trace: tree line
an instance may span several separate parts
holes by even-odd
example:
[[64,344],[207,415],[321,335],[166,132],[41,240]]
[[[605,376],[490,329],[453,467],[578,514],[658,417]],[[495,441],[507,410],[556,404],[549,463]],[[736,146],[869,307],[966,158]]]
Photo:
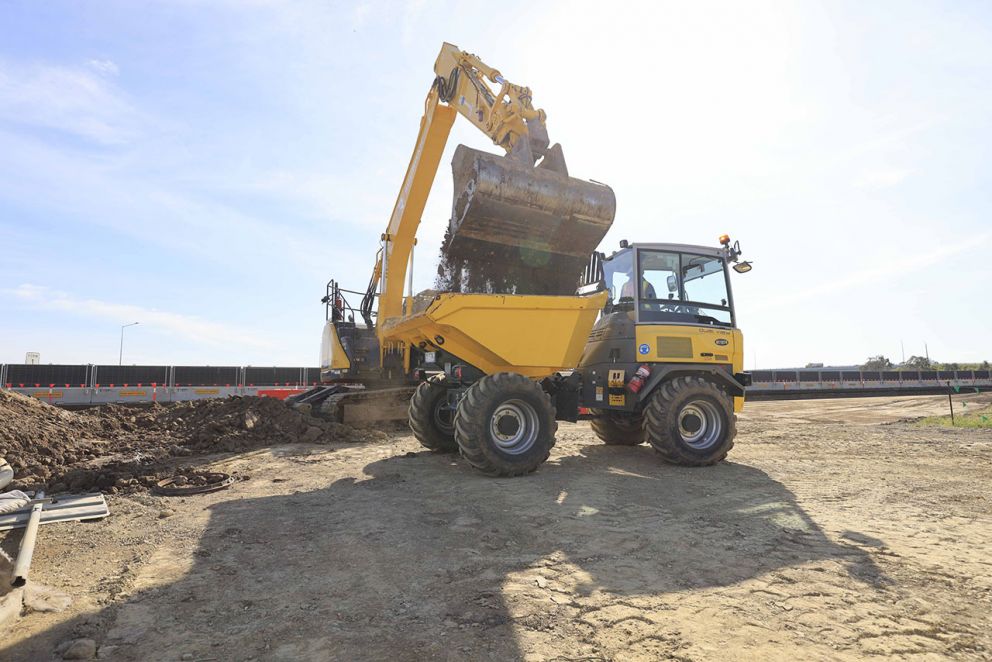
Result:
[[869,371],[890,370],[942,370],[946,371],[965,370],[990,370],[990,361],[983,361],[979,363],[970,363],[950,362],[944,363],[919,356],[912,356],[903,363],[899,364],[893,362],[883,355],[871,356],[861,367],[861,370]]

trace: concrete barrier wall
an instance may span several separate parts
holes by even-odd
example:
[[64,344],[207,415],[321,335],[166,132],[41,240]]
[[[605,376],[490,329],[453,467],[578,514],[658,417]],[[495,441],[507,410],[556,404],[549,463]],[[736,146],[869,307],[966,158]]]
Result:
[[167,403],[235,396],[248,396],[271,397],[282,399],[304,391],[305,387],[264,386],[242,387],[195,386],[181,387],[168,387],[144,385],[140,386],[90,388],[86,387],[16,387],[9,390],[56,405],[68,407],[82,407],[114,403],[122,404],[133,403]]
[[279,386],[283,387],[313,385],[318,384],[320,377],[320,368],[314,367],[195,366],[127,366],[90,364],[82,365],[54,364],[37,365],[23,364],[0,364],[0,388],[85,387],[96,388],[130,386],[145,387],[152,384],[169,387],[202,386],[230,387]]
[[[135,366],[45,365],[1,364],[0,369],[0,386],[55,404],[73,408],[110,403],[177,402],[240,395],[284,398],[303,391],[319,382],[319,368],[285,367]],[[752,372],[753,384],[747,390],[747,397],[754,399],[800,399],[814,397],[850,397],[927,394],[992,390],[992,374],[989,370],[963,371],[907,371],[867,372],[847,370],[765,370]],[[109,383],[101,380],[101,375],[116,378],[144,377],[163,375],[165,382]],[[23,379],[71,375],[82,379],[83,383],[30,382]],[[204,383],[183,383],[187,379]]]

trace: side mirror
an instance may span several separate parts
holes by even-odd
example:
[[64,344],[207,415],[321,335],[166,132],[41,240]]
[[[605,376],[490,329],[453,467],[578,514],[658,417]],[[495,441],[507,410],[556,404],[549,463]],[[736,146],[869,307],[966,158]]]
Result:
[[752,270],[752,263],[748,261],[744,261],[733,265],[733,269],[738,273],[746,273]]
[[671,275],[667,277],[667,283],[668,291],[673,293],[677,291],[677,279],[675,275]]

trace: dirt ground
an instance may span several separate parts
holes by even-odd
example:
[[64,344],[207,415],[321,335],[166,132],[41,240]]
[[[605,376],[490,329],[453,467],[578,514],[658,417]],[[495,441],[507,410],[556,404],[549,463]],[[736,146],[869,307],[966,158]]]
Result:
[[[423,452],[406,432],[365,443],[287,444],[202,458],[203,465],[245,477],[224,492],[187,498],[156,497],[142,491],[108,496],[112,515],[102,522],[53,524],[42,528],[31,579],[71,594],[73,605],[63,613],[27,613],[0,638],[0,660],[50,660],[61,642],[78,638],[95,639],[101,660],[399,660],[862,659],[866,657],[992,659],[992,498],[992,431],[921,427],[899,419],[944,413],[946,398],[923,397],[748,404],[730,461],[702,470],[665,466],[648,447],[608,447],[597,443],[586,424],[562,424],[552,459],[533,476],[499,481],[478,476],[458,458]],[[13,555],[21,534],[12,532],[1,543]],[[990,396],[958,398],[973,407]]]

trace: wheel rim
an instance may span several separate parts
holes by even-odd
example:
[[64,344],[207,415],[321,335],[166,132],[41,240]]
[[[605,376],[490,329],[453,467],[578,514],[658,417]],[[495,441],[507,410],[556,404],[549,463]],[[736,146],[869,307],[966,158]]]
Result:
[[442,433],[448,435],[454,434],[454,411],[449,405],[446,397],[438,400],[433,411],[432,416],[435,427]]
[[510,455],[518,455],[526,452],[536,443],[539,433],[539,419],[536,409],[528,402],[518,399],[513,399],[501,403],[492,414],[490,421],[490,434],[498,449]]
[[692,448],[700,450],[709,448],[719,443],[722,435],[724,425],[723,418],[715,404],[705,400],[696,400],[688,403],[679,411],[678,422],[678,429],[683,442]]

